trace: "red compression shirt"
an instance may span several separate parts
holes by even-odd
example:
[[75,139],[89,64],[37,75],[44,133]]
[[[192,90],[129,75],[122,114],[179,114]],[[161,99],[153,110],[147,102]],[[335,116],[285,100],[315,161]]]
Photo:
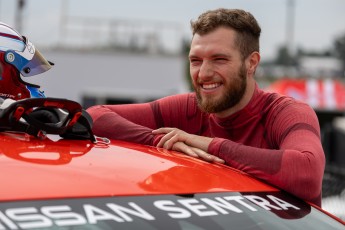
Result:
[[87,110],[94,119],[93,130],[95,135],[155,146],[158,142],[162,135],[152,135],[151,130],[163,127],[174,127],[190,133],[214,138],[209,147],[208,152],[225,160],[226,164],[250,174],[317,205],[321,206],[321,196],[322,180],[325,164],[325,158],[320,139],[320,131],[317,116],[311,107],[288,97],[266,92],[256,87],[253,97],[245,108],[226,118],[221,119],[212,114],[206,114],[199,110],[194,93],[170,96],[150,103],[123,105],[100,105],[91,107]]

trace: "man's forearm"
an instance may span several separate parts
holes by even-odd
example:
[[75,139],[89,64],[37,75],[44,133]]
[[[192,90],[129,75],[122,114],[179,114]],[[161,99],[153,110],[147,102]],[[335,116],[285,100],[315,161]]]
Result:
[[152,129],[134,123],[119,115],[115,112],[110,110],[105,107],[101,106],[96,106],[89,109],[88,110],[93,119],[93,131],[95,135],[100,136],[106,137],[112,139],[122,140],[148,145],[153,145],[155,135],[152,134]]

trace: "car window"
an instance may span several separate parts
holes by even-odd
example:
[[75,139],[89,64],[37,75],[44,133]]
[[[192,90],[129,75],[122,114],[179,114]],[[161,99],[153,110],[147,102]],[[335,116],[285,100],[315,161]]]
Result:
[[304,202],[281,192],[262,193],[246,193],[225,192],[221,193],[209,193],[178,195],[122,196],[98,198],[66,199],[52,200],[0,202],[0,229],[130,229],[151,230],[188,229],[195,230],[210,229],[214,230],[233,229],[269,230],[284,229],[302,230],[306,229],[321,230],[344,229],[344,225]]

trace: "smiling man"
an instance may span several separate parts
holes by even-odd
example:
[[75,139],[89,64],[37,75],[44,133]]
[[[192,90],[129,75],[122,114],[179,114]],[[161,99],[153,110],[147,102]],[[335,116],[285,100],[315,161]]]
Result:
[[223,163],[248,173],[310,202],[321,205],[321,191],[325,160],[320,138],[320,131],[317,116],[311,107],[290,97],[264,91],[259,88],[254,78],[255,72],[260,60],[259,41],[261,29],[254,17],[249,12],[235,9],[216,9],[201,14],[197,20],[191,23],[193,34],[189,56],[190,64],[190,72],[195,92],[171,96],[148,103],[125,105],[99,105],[87,109],[94,121],[93,131],[97,135],[175,150],[211,162]]
[[[241,56],[241,51],[237,48],[236,37],[236,31],[222,26],[216,29],[211,33],[202,35],[195,34],[192,41],[189,58],[190,60],[190,70],[199,105],[202,110],[209,113],[216,113],[220,116],[225,117],[243,108],[249,101],[252,96],[255,86],[255,82],[253,76],[260,59],[259,50],[255,50],[245,59]],[[250,77],[247,81],[247,70],[250,70]]]

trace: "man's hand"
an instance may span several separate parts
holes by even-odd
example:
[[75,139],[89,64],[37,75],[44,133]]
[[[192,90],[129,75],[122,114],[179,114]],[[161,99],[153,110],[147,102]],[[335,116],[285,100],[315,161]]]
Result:
[[162,138],[157,145],[157,147],[161,147],[166,149],[178,151],[186,154],[193,157],[202,159],[208,162],[215,162],[225,164],[224,160],[221,159],[211,154],[207,153],[208,147],[213,138],[211,138],[190,134],[176,128],[160,128],[151,132],[154,134],[166,134]]

